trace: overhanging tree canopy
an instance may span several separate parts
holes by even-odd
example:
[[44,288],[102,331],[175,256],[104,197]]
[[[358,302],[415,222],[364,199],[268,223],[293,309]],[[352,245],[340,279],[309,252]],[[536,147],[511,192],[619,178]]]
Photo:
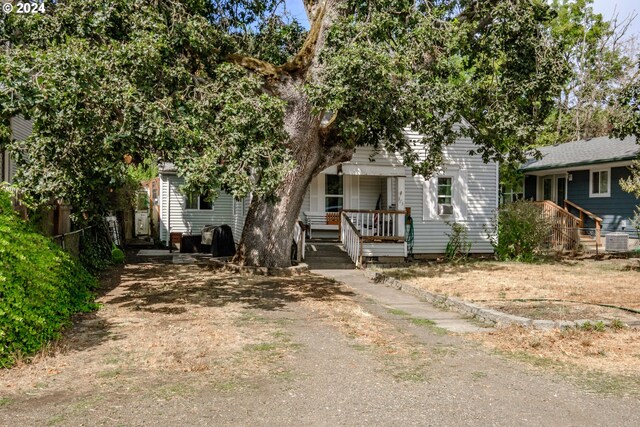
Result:
[[[553,99],[568,70],[548,29],[549,9],[543,0],[453,0],[407,1],[304,0],[311,28],[307,31],[283,14],[279,0],[158,0],[138,3],[125,0],[67,0],[48,5],[46,15],[3,16],[0,39],[9,46],[0,60],[0,104],[3,119],[19,113],[34,119],[34,133],[28,141],[8,143],[13,153],[21,153],[18,181],[39,199],[64,198],[80,210],[98,213],[105,208],[104,190],[119,185],[123,168],[122,156],[130,152],[139,158],[154,156],[176,163],[190,190],[222,189],[238,197],[253,193],[237,260],[252,265],[285,266],[291,234],[307,187],[313,177],[328,166],[350,159],[355,146],[367,144],[401,153],[417,173],[430,174],[442,161],[442,147],[453,142],[461,131],[474,138],[484,159],[523,159],[553,105]],[[423,134],[428,142],[425,160],[420,163],[401,133],[407,125]],[[471,125],[459,130],[453,125],[464,118]]]

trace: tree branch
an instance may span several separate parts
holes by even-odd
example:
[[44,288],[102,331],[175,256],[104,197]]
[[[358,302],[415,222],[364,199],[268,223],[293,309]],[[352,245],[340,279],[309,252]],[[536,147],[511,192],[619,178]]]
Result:
[[288,62],[280,66],[276,66],[268,62],[253,57],[237,54],[231,54],[225,57],[225,60],[268,78],[274,79],[285,73],[303,72],[307,70],[312,63],[316,50],[322,27],[326,9],[326,5],[313,0],[305,0],[305,7],[309,14],[313,14],[314,18],[305,42],[297,54]]
[[225,57],[226,61],[240,66],[248,70],[256,73],[268,78],[276,78],[282,73],[281,67],[277,67],[270,63],[253,57],[237,54],[231,54]]
[[[317,8],[314,14],[311,27],[306,39],[302,47],[292,60],[277,68],[288,73],[299,71],[304,71],[311,65],[322,27],[326,9],[326,5],[322,5]],[[310,15],[311,5],[318,3],[311,0],[305,0],[305,7]]]

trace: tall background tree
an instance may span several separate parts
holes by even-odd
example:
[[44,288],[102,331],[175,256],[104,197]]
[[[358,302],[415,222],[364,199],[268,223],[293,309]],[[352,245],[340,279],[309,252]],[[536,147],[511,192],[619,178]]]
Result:
[[540,135],[539,142],[541,146],[609,135],[612,131],[620,111],[615,99],[620,90],[626,87],[638,78],[638,39],[628,31],[637,15],[623,16],[615,15],[609,21],[593,10],[593,0],[555,0],[550,4],[557,16],[551,21],[552,33],[562,49],[565,59],[571,68],[570,74],[558,95],[555,109],[547,122],[547,130]]
[[[522,160],[534,144],[555,104],[555,97],[568,74],[567,66],[550,25],[553,13],[544,0],[383,0],[374,2],[357,0],[304,0],[310,24],[309,31],[283,13],[283,3],[277,0],[155,0],[134,3],[127,0],[63,0],[47,4],[46,14],[25,16],[5,15],[0,26],[0,45],[6,46],[0,62],[0,110],[4,124],[11,115],[22,114],[34,120],[34,133],[27,141],[4,144],[18,157],[20,182],[36,201],[63,197],[80,212],[100,215],[107,207],[105,189],[120,186],[124,175],[124,156],[174,161],[186,180],[186,191],[221,189],[239,198],[252,194],[237,261],[251,265],[286,266],[292,232],[307,187],[313,177],[328,166],[350,159],[355,147],[366,144],[401,153],[416,173],[429,174],[442,162],[442,148],[462,134],[475,138],[478,154],[486,160]],[[422,162],[401,133],[407,125],[424,135],[428,145]],[[454,127],[465,120],[470,126]]]

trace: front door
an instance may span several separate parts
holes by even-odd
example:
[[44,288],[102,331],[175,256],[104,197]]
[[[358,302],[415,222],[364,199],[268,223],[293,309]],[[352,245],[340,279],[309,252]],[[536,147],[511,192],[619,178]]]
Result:
[[558,177],[556,183],[556,204],[557,204],[562,207],[564,206],[564,201],[566,198],[566,177]]

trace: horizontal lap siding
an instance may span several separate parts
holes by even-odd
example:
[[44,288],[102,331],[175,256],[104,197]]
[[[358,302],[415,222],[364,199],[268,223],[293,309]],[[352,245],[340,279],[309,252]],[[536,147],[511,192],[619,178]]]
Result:
[[[572,175],[572,180],[568,182],[568,200],[595,214],[603,219],[603,230],[608,232],[615,231],[621,231],[621,224],[625,219],[627,222],[626,232],[631,230],[629,219],[633,217],[635,208],[640,202],[634,195],[623,191],[619,183],[620,179],[630,176],[629,170],[625,167],[611,168],[611,197],[589,197],[589,184],[590,174],[589,170],[585,170],[569,171]],[[595,227],[594,222],[588,218],[584,227],[591,228]]]
[[[163,205],[162,204],[160,225],[161,229],[161,240],[166,240],[167,227],[170,226],[171,232],[191,232],[198,235],[204,225],[213,225],[217,226],[225,224],[230,226],[234,229],[234,217],[232,213],[232,196],[222,192],[214,202],[214,208],[211,210],[184,210],[184,197],[179,190],[181,185],[184,183],[184,179],[173,175],[162,175],[161,186]],[[171,216],[168,215],[167,208],[170,204]],[[167,203],[167,197],[170,191],[170,203]],[[236,234],[234,230],[234,239],[237,239]]]
[[387,155],[386,151],[382,151],[373,157],[374,161],[373,163],[369,160],[374,153],[373,147],[369,146],[361,146],[356,148],[352,157],[348,164],[370,164],[380,166],[402,166],[402,160],[397,154]]
[[[383,199],[386,198],[386,178],[375,176],[359,176],[359,209],[368,210],[374,210],[376,207],[377,201],[382,193]],[[382,200],[382,204],[381,209],[387,209]]]
[[397,257],[395,256],[404,257],[404,244],[398,243],[363,243],[363,256],[368,257],[385,257],[390,256]]
[[[30,136],[32,132],[33,124],[31,120],[26,120],[23,116],[19,115],[10,119],[11,135],[12,139],[20,141],[24,140]],[[16,164],[13,158],[9,152],[6,153],[9,155],[8,164],[8,182],[11,183],[13,182],[13,178],[16,172]],[[0,180],[2,178],[0,175]]]
[[[489,241],[485,230],[489,227],[494,218],[497,205],[497,164],[493,162],[485,165],[480,156],[470,156],[469,151],[478,148],[470,139],[460,139],[454,144],[445,148],[445,158],[449,158],[453,166],[457,166],[467,171],[467,215],[465,221],[456,221],[467,226],[469,239],[472,253],[493,253],[493,248]],[[423,198],[424,178],[420,175],[411,177],[411,171],[407,168],[407,178],[405,184],[405,202],[407,207],[411,207],[414,226],[414,254],[427,253],[444,253],[449,238],[446,234],[451,232],[451,227],[442,220],[424,220],[424,202]]]

